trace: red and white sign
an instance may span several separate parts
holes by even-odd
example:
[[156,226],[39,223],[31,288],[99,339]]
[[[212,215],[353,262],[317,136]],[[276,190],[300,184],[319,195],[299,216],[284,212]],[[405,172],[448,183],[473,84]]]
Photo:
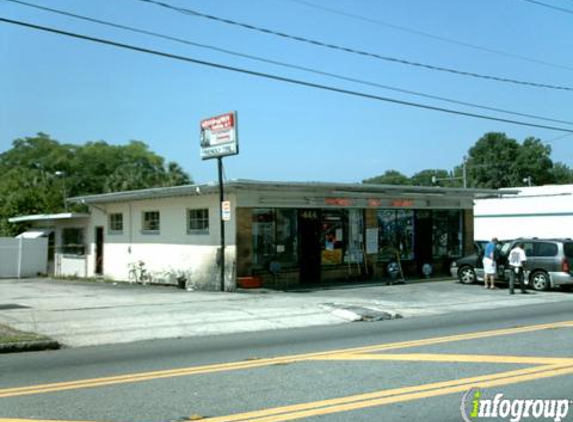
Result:
[[202,159],[207,159],[230,155],[238,154],[238,147],[237,116],[236,112],[232,112],[210,118],[201,121],[200,127],[201,133],[201,155]]

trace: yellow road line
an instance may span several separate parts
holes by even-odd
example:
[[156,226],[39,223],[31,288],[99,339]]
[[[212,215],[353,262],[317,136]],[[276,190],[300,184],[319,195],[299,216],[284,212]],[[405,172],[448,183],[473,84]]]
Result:
[[167,378],[235,370],[243,370],[272,365],[324,359],[340,354],[369,353],[453,342],[533,332],[543,330],[559,328],[573,328],[573,321],[562,322],[510,328],[423,339],[336,350],[286,356],[273,358],[235,362],[148,372],[96,378],[84,379],[72,381],[43,384],[29,386],[0,389],[0,398],[37,394],[76,389],[90,388],[128,383],[132,383]]
[[371,360],[390,361],[405,361],[428,362],[450,362],[473,363],[492,363],[515,364],[546,365],[557,364],[573,364],[573,358],[550,358],[544,357],[522,356],[488,355],[443,354],[421,354],[415,353],[393,354],[384,353],[382,354],[342,353],[320,359],[332,361],[338,360],[351,361]]
[[[473,387],[487,388],[540,379],[571,374],[573,370],[573,365],[547,365],[494,374],[461,379],[379,391],[370,393],[320,401],[280,407],[251,412],[205,419],[206,422],[278,422],[356,410],[395,403],[415,400],[466,391]],[[0,422],[59,422],[54,420],[0,418]],[[63,422],[82,422],[80,421],[59,421]]]
[[573,365],[548,365],[540,367],[530,368],[496,374],[414,386],[380,391],[376,392],[314,402],[274,408],[220,417],[205,419],[209,422],[278,422],[356,410],[395,403],[415,400],[466,391],[473,387],[487,388],[551,377],[566,375],[573,373]]

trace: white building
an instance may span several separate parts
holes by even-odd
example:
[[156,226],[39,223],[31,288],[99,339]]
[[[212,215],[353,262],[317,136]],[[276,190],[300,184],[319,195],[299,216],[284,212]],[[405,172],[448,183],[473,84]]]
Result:
[[[547,185],[545,186],[527,187],[500,189],[502,195],[497,198],[476,199],[474,210],[474,235],[476,240],[488,240],[494,237],[501,239],[514,239],[520,237],[559,238],[573,238],[573,185]],[[519,194],[502,194],[510,190],[514,192],[519,189]]]
[[[387,277],[390,263],[398,261],[405,275],[423,275],[422,268],[430,263],[435,273],[447,273],[451,261],[473,250],[473,204],[475,198],[498,195],[498,190],[332,183],[270,182],[239,180],[226,182],[224,198],[230,202],[230,219],[225,224],[225,287],[232,290],[240,279],[257,278],[270,287],[280,284],[317,283],[324,280]],[[73,203],[87,205],[90,213],[77,215],[16,217],[10,221],[54,228],[55,236],[54,274],[58,276],[73,275],[81,277],[99,276],[115,280],[128,280],[140,263],[156,282],[176,284],[178,278],[186,278],[189,285],[199,289],[221,290],[219,192],[217,184],[204,184],[111,193],[70,198]]]

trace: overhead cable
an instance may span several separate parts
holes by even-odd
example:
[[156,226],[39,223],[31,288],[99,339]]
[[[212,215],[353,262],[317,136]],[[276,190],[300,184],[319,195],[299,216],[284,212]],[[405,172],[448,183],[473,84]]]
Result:
[[538,5],[555,10],[570,14],[573,14],[573,10],[560,7],[545,3],[540,1],[534,0],[521,0],[523,1]]
[[331,13],[374,24],[413,34],[443,42],[469,48],[480,51],[521,60],[529,62],[566,70],[573,71],[573,67],[570,67],[550,62],[517,54],[494,49],[460,41],[453,39],[410,28],[393,24],[365,16],[347,12],[337,9],[317,4],[313,2],[305,0],[282,0],[288,1]]
[[153,55],[201,65],[219,69],[231,71],[272,80],[339,93],[355,97],[364,98],[408,106],[458,115],[531,127],[554,130],[569,133],[573,133],[573,129],[559,127],[525,122],[472,113],[449,109],[401,100],[325,85],[315,83],[251,70],[212,62],[205,61],[159,51],[118,42],[65,31],[58,29],[0,17],[1,22],[37,30],[107,45]]
[[293,69],[320,75],[373,87],[380,88],[455,104],[524,117],[557,123],[573,125],[573,122],[569,121],[512,111],[494,107],[482,105],[414,91],[390,86],[341,75],[307,67],[264,58],[257,56],[241,53],[209,45],[202,44],[179,38],[111,22],[93,18],[35,4],[19,0],[4,0],[14,3],[66,16],[133,32],[147,35],[180,43],[219,52],[226,54]]
[[334,50],[390,62],[398,63],[411,66],[437,71],[446,72],[458,75],[521,85],[539,88],[573,91],[573,87],[525,81],[514,79],[476,73],[411,61],[405,59],[379,55],[379,54],[337,45],[299,36],[292,35],[277,31],[248,24],[203,13],[187,8],[173,6],[161,1],[153,0],[136,0],[138,1],[152,4],[166,8],[178,12],[248,29],[254,31],[277,36],[288,39]]

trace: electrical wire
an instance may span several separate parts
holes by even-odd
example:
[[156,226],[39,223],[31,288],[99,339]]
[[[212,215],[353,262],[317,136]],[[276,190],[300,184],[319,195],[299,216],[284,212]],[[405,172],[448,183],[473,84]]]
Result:
[[213,68],[235,72],[267,79],[343,94],[355,97],[387,102],[401,105],[448,113],[456,115],[476,118],[538,128],[554,130],[573,134],[573,129],[568,129],[560,127],[531,123],[466,112],[390,98],[316,83],[251,70],[217,63],[200,60],[132,45],[70,32],[58,29],[0,17],[0,22],[6,23],[40,31],[52,33],[83,40],[130,50],[153,55],[201,65]]
[[449,38],[432,34],[418,30],[393,24],[379,20],[329,7],[320,5],[306,0],[283,0],[335,14],[351,18],[357,20],[371,23],[377,25],[386,27],[416,35],[447,43],[469,48],[480,51],[521,60],[529,62],[566,70],[573,71],[573,67],[570,67],[538,59],[481,46],[464,42]]
[[172,41],[180,43],[223,53],[252,60],[307,72],[346,81],[408,94],[441,101],[513,115],[562,124],[573,125],[573,122],[569,121],[551,118],[525,113],[517,112],[489,106],[485,106],[472,103],[414,91],[381,84],[306,67],[268,59],[256,56],[241,53],[209,45],[197,43],[184,39],[145,30],[81,15],[76,14],[61,10],[38,5],[20,0],[3,0],[13,3],[86,21],[103,25]]
[[417,62],[404,59],[387,56],[383,56],[379,54],[323,42],[299,36],[296,36],[273,30],[256,26],[195,11],[191,9],[178,7],[170,5],[164,2],[153,0],[135,0],[142,2],[152,4],[172,10],[180,13],[203,18],[255,31],[321,47],[385,61],[417,67],[425,69],[450,73],[458,75],[471,77],[533,87],[558,90],[573,91],[573,87],[525,81],[502,77],[481,74]]
[[560,7],[548,4],[540,1],[534,0],[521,0],[523,1],[538,5],[544,7],[559,11],[570,14],[573,14],[573,10]]

